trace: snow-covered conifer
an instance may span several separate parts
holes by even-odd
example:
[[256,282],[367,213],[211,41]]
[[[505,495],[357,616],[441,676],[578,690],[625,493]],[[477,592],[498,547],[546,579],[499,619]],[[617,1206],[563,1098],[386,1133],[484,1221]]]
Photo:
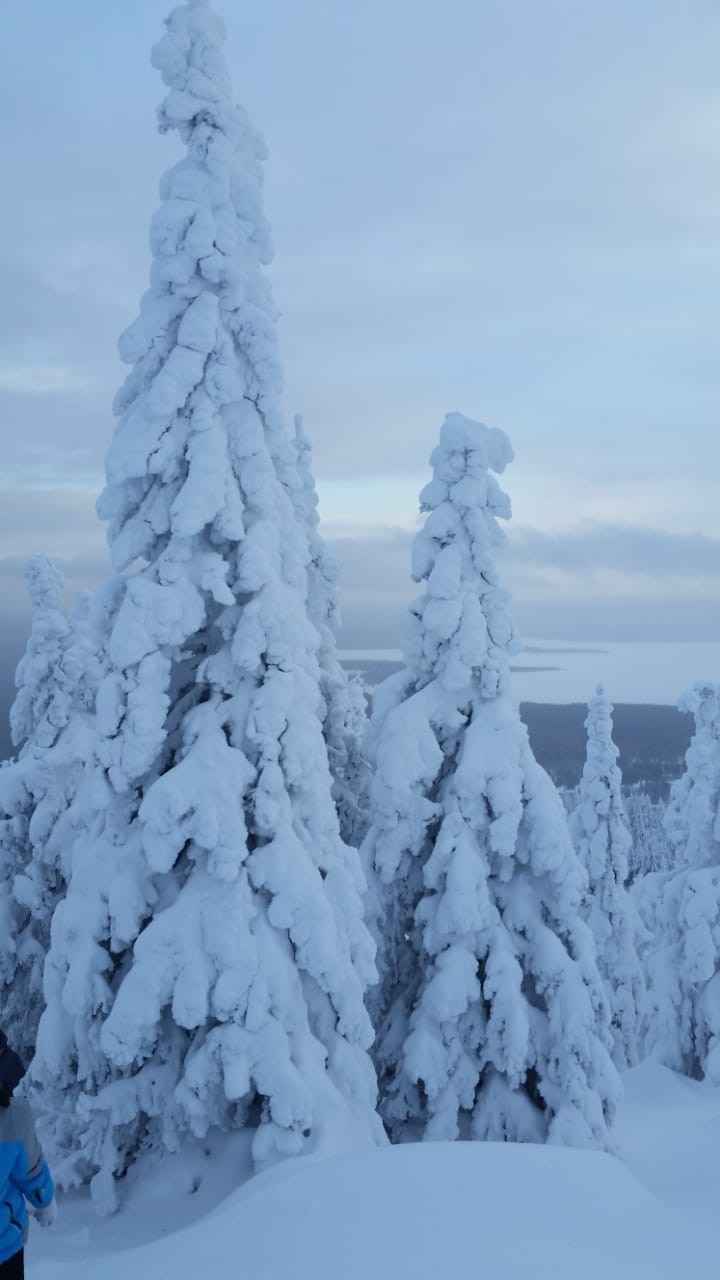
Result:
[[601,686],[589,704],[585,725],[587,730],[587,757],[582,776],[577,803],[569,823],[576,849],[588,875],[588,890],[583,913],[595,937],[599,968],[610,1003],[613,1039],[613,1057],[621,1070],[638,1062],[638,1044],[645,1004],[645,983],[638,953],[641,925],[626,889],[631,841],[622,796],[622,776],[617,763],[618,751],[612,737],[612,706]]
[[65,889],[66,823],[91,741],[91,715],[98,672],[89,634],[90,596],[84,592],[70,621],[61,609],[64,582],[60,570],[47,557],[35,556],[28,565],[27,580],[33,612],[31,634],[16,674],[17,695],[9,716],[17,755],[0,769],[0,971],[3,1028],[27,1062],[34,1051],[36,1032],[42,1006],[42,965],[48,948],[51,913]]
[[565,1144],[605,1144],[618,1090],[618,1077],[610,1055],[609,1014],[590,931],[579,915],[586,879],[570,839],[562,802],[550,779],[534,759],[510,686],[508,657],[514,647],[514,629],[494,564],[494,551],[503,538],[497,519],[510,517],[510,505],[491,472],[502,472],[513,455],[506,436],[452,413],[446,420],[431,460],[435,475],[420,496],[427,519],[413,546],[412,573],[425,592],[410,608],[404,637],[405,669],[377,689],[367,742],[376,771],[371,790],[371,825],[362,852],[374,865],[385,887],[379,940],[382,987],[378,1050],[384,1116],[396,1135],[451,1140],[464,1133],[479,1139],[547,1140]]
[[308,571],[308,614],[320,637],[318,656],[321,676],[320,688],[324,704],[323,727],[342,839],[356,848],[364,836],[367,825],[366,811],[370,772],[362,746],[367,725],[363,690],[360,681],[351,681],[337,658],[337,637],[340,621],[338,574],[337,563],[319,530],[318,498],[312,468],[311,448],[300,417],[295,416],[295,440],[298,464],[298,483],[295,490],[298,520],[307,532],[310,555]]
[[672,784],[664,821],[665,832],[680,864],[705,865],[716,860],[718,852],[717,814],[720,797],[720,687],[709,683],[699,683],[679,700],[679,710],[693,713],[695,721],[694,733],[686,757],[686,771]]
[[159,112],[160,131],[177,130],[186,152],[161,181],[161,206],[151,223],[152,274],[139,317],[121,339],[121,357],[133,367],[115,402],[118,421],[106,463],[107,485],[98,503],[121,584],[108,620],[105,646],[108,668],[98,692],[98,738],[83,786],[88,823],[73,845],[69,892],[54,914],[34,1077],[50,1112],[54,1167],[63,1183],[91,1178],[93,1194],[104,1209],[116,1203],[115,1181],[143,1150],[174,1150],[214,1129],[251,1131],[256,1163],[345,1143],[383,1140],[375,1109],[375,1078],[367,1050],[373,1035],[362,997],[374,974],[374,946],[362,919],[362,877],[357,856],[340,839],[321,724],[319,637],[307,614],[308,543],[294,510],[298,457],[280,410],[274,309],[262,266],[271,256],[261,197],[262,144],[231,96],[221,52],[222,27],[203,0],[174,9],[152,58],[169,89]]
[[665,829],[675,851],[675,869],[645,877],[644,893],[648,912],[652,906],[656,938],[648,962],[650,984],[648,1048],[670,1067],[694,1077],[706,1077],[720,1084],[720,685],[698,684],[680,703],[681,709],[695,713],[695,732],[686,756],[686,773],[672,785]]
[[632,841],[629,870],[629,883],[635,886],[646,876],[653,872],[666,871],[672,868],[674,855],[664,827],[666,810],[663,802],[654,802],[644,790],[633,789],[625,794],[624,801]]

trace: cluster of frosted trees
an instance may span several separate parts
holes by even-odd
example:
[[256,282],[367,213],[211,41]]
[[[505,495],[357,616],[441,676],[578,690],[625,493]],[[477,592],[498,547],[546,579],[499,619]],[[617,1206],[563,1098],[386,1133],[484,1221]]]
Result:
[[119,344],[130,373],[118,395],[99,514],[107,524],[114,574],[65,617],[59,571],[40,556],[29,567],[34,619],[11,720],[17,755],[0,770],[0,1008],[4,1028],[32,1062],[31,1079],[58,1178],[65,1186],[89,1182],[101,1208],[115,1206],[117,1181],[147,1156],[242,1133],[256,1168],[281,1157],[401,1140],[475,1138],[606,1146],[619,1092],[618,1069],[636,1062],[646,1021],[668,1059],[693,1073],[713,1069],[719,885],[716,844],[718,706],[714,690],[698,693],[698,731],[667,827],[683,871],[661,877],[642,905],[655,924],[650,998],[638,957],[650,937],[626,894],[629,842],[607,700],[600,692],[589,707],[587,768],[570,823],[556,789],[534,758],[509,685],[515,631],[493,561],[510,505],[496,478],[513,457],[506,436],[453,413],[442,426],[410,568],[421,592],[405,619],[403,671],[378,689],[368,725],[362,689],[347,679],[336,652],[338,575],[320,533],[309,445],[299,419],[291,432],[283,417],[274,307],[264,271],[271,249],[261,201],[263,145],[232,98],[222,59],[222,28],[203,0],[192,0],[173,12],[152,57],[167,86],[158,121],[184,143],[183,156],[164,177],[151,231],[152,272],[139,315]]

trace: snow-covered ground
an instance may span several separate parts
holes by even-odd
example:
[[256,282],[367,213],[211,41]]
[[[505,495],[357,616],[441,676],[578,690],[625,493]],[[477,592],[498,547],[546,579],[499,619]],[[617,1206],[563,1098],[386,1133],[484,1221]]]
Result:
[[650,1062],[625,1075],[626,1097],[616,1131],[620,1158],[563,1148],[472,1143],[410,1145],[321,1160],[295,1160],[254,1178],[223,1202],[213,1205],[213,1190],[228,1173],[222,1156],[211,1162],[217,1174],[189,1196],[187,1165],[162,1167],[141,1197],[136,1192],[114,1219],[98,1221],[84,1198],[65,1198],[57,1227],[44,1233],[35,1228],[29,1249],[29,1274],[38,1280],[110,1280],[209,1277],[233,1280],[484,1280],[690,1280],[720,1273],[720,1089],[686,1080]]
[[712,642],[618,642],[587,644],[525,639],[523,651],[514,659],[513,689],[519,700],[553,703],[586,702],[598,683],[602,683],[614,703],[675,705],[680,695],[698,680],[714,679],[720,667],[720,644]]
[[[720,642],[576,642],[524,638],[523,651],[513,658],[513,691],[520,701],[562,704],[588,701],[598,684],[602,682],[613,703],[676,705],[678,697],[698,680],[713,679],[720,668]],[[341,658],[362,666],[363,661],[401,662],[401,651],[390,649],[366,650],[348,650],[341,651]]]

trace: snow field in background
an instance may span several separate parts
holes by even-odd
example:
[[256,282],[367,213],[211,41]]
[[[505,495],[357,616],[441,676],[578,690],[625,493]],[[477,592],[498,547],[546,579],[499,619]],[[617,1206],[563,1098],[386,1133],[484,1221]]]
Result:
[[[521,701],[561,704],[587,702],[600,682],[613,703],[676,705],[681,694],[698,680],[715,679],[720,671],[720,643],[702,642],[579,642],[523,638],[523,649],[512,661],[512,686],[514,695]],[[402,656],[398,649],[359,650],[340,650],[340,657],[361,667],[364,661],[401,662]]]

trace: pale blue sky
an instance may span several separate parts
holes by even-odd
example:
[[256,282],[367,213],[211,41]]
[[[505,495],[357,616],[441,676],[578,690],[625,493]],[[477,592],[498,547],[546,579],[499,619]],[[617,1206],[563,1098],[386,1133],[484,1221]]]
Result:
[[[392,644],[399,609],[408,596],[408,544],[429,454],[444,412],[454,408],[507,430],[518,457],[506,475],[517,527],[506,564],[520,623],[530,633],[567,638],[708,638],[720,634],[719,378],[720,308],[720,2],[707,0],[382,0],[216,0],[229,28],[228,56],[235,89],[269,142],[266,200],[277,248],[272,280],[280,310],[288,412],[302,411],[312,439],[326,529],[343,559],[347,643]],[[157,0],[26,0],[4,11],[0,71],[4,129],[0,323],[0,610],[13,637],[22,631],[22,559],[36,549],[69,559],[73,582],[96,577],[104,564],[103,535],[92,510],[112,423],[109,403],[122,372],[114,350],[119,331],[132,320],[148,271],[147,230],[160,175],[177,153],[153,128],[161,86],[148,58],[167,6]]]

